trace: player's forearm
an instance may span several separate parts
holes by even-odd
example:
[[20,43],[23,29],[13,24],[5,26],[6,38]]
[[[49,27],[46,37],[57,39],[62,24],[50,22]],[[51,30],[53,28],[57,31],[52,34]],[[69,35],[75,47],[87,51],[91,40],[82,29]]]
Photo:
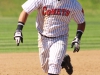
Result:
[[18,21],[23,22],[25,25],[26,19],[27,21],[28,14],[23,10],[20,15]]
[[85,29],[85,21],[84,23],[78,24],[77,31],[76,35],[79,40],[80,40],[83,33]]
[[20,15],[18,21],[18,25],[16,30],[22,30],[24,25],[26,22],[28,15],[24,10],[23,10]]
[[80,24],[78,24],[77,30],[79,30],[83,32],[84,32],[85,28],[85,22],[84,22]]

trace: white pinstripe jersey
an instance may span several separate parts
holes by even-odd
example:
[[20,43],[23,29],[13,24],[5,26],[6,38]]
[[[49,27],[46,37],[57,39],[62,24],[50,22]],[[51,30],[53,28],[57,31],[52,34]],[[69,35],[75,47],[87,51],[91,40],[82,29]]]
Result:
[[61,35],[68,34],[69,29],[68,26],[69,23],[72,18],[74,19],[77,24],[83,23],[84,21],[84,14],[83,14],[81,5],[76,1],[78,0],[59,0],[61,1],[55,0],[27,0],[22,6],[22,7],[29,15],[32,11],[37,10],[38,12],[36,23],[36,27],[39,32],[44,35],[50,37],[56,37]]

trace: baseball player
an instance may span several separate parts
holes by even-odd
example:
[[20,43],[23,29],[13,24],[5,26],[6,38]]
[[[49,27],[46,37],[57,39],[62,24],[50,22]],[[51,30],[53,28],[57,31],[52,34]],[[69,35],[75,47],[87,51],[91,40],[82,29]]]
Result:
[[81,6],[78,2],[77,0],[27,0],[22,6],[23,9],[19,16],[17,28],[14,35],[14,38],[18,47],[21,41],[23,44],[23,39],[22,30],[25,24],[29,14],[35,10],[37,10],[38,14],[37,15],[36,23],[36,27],[38,31],[38,40],[39,54],[41,66],[45,72],[49,75],[59,75],[62,68],[65,68],[66,72],[71,75],[73,72],[73,68],[71,62],[70,56],[67,54],[66,53],[67,47],[69,26],[68,25],[71,19],[73,19],[77,24],[77,29],[75,37],[71,44],[72,49],[74,46],[74,51],[72,52],[78,52],[80,49],[80,43],[81,37],[85,29],[85,22],[83,10]]

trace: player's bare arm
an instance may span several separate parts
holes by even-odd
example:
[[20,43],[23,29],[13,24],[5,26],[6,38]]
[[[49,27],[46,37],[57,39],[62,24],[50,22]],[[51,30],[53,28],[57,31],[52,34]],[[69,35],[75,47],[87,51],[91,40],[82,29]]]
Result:
[[72,52],[78,52],[80,49],[80,43],[81,37],[85,29],[85,22],[82,23],[77,25],[77,31],[76,36],[72,42],[72,47],[71,45],[72,49],[74,45],[74,51]]
[[83,33],[85,29],[85,22],[84,22],[80,24],[78,24],[77,30],[81,30]]
[[83,33],[85,29],[85,22],[82,23],[77,25],[77,31],[76,35],[79,40],[80,40]]
[[20,42],[24,43],[23,42],[23,36],[22,31],[23,27],[26,22],[28,15],[24,10],[20,13],[20,15],[18,21],[18,25],[16,31],[14,35],[14,40],[16,40],[17,47],[18,45],[19,47]]
[[18,21],[21,22],[25,24],[26,20],[27,20],[28,14],[23,10],[20,14]]

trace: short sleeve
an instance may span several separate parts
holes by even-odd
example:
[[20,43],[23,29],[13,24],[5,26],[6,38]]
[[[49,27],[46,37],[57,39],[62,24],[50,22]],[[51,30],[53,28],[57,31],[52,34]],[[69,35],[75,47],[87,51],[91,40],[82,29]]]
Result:
[[84,17],[84,13],[83,9],[79,10],[75,11],[77,10],[73,11],[73,16],[72,16],[76,23],[79,24],[83,23],[85,21]]
[[23,10],[27,12],[29,15],[32,11],[36,10],[41,7],[42,3],[42,1],[40,0],[27,0],[22,6]]

